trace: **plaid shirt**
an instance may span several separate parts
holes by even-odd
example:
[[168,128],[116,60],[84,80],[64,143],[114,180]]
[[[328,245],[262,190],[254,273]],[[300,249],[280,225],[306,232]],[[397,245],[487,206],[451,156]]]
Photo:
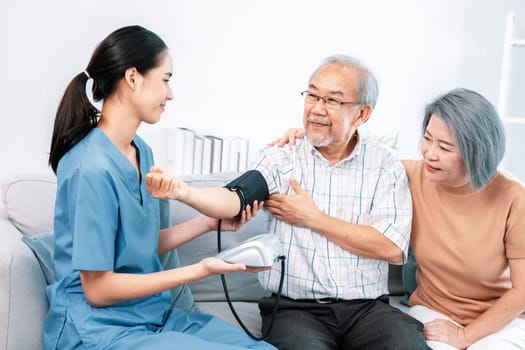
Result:
[[[412,213],[412,203],[405,169],[401,163],[385,145],[361,137],[353,151],[348,157],[332,166],[307,140],[299,140],[295,147],[287,148],[269,147],[259,153],[254,168],[261,172],[266,179],[270,193],[294,194],[288,180],[293,176],[313,199],[320,210],[329,215],[351,223],[372,226],[403,250],[405,262],[409,243]],[[376,298],[388,293],[388,262],[355,255],[308,228],[294,226],[272,217],[269,232],[275,233],[281,241],[286,259],[286,270],[283,295],[295,299],[305,299],[338,298],[347,300]],[[277,293],[282,268],[278,263],[272,270],[259,273],[259,279],[263,287]]]

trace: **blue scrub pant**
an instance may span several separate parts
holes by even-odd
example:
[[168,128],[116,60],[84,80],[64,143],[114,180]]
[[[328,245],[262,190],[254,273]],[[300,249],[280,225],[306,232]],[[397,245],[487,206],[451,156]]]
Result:
[[[175,350],[179,349],[184,350],[192,349],[207,350],[237,350],[248,349],[275,350],[275,348],[266,342],[253,340],[241,330],[212,315],[200,313],[188,313],[175,307],[169,315],[163,327],[153,329],[147,326],[121,327],[120,336],[104,349],[119,350],[129,349],[140,350],[152,349],[161,350],[166,349]],[[57,345],[59,349],[88,349],[81,342],[79,337],[61,337]],[[65,325],[68,329],[66,334],[75,334],[73,322]]]

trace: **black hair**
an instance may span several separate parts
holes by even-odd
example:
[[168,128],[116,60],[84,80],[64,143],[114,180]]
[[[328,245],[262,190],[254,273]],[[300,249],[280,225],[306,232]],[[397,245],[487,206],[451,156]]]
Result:
[[115,91],[117,84],[124,76],[127,69],[135,67],[139,73],[143,74],[159,65],[161,54],[167,47],[163,40],[156,34],[138,25],[121,27],[108,35],[96,48],[85,71],[75,76],[66,89],[57,110],[54,125],[49,158],[49,163],[56,174],[60,159],[75,145],[87,135],[97,124],[100,111],[91,103],[86,94],[86,83],[88,79],[93,78],[92,92],[94,101],[97,102],[105,99]]

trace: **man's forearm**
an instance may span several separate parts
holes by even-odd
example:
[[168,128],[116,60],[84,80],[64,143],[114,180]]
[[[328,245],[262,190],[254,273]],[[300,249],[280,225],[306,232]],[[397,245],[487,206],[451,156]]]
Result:
[[216,218],[231,218],[237,215],[240,210],[240,201],[237,194],[225,188],[218,187],[200,188],[191,187],[188,196],[182,201],[205,215]]
[[339,245],[344,249],[354,254],[371,258],[384,260],[393,263],[398,263],[402,260],[403,254],[402,250],[380,232],[372,226],[368,225],[362,225],[350,223],[328,215],[325,213],[319,212],[316,217],[308,221],[312,224],[308,227],[313,231],[317,232],[333,242]]

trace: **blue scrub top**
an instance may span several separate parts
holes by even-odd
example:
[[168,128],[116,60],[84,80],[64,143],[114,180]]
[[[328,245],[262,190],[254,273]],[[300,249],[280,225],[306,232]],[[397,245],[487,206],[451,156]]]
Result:
[[60,337],[69,337],[64,333],[73,328],[79,333],[70,337],[79,337],[84,345],[102,347],[110,343],[129,327],[139,325],[153,330],[163,324],[172,300],[169,291],[100,308],[91,307],[87,302],[80,281],[79,270],[102,271],[111,270],[120,273],[132,273],[141,274],[157,272],[162,270],[157,250],[159,230],[159,202],[146,191],[145,176],[153,164],[153,158],[151,150],[140,137],[136,136],[133,141],[137,149],[141,175],[140,183],[136,170],[131,163],[112,143],[100,129],[95,128],[60,160],[57,172],[57,191],[54,226],[55,244],[54,256],[56,280],[47,290],[50,309],[45,322],[45,338],[46,348],[54,347]]

